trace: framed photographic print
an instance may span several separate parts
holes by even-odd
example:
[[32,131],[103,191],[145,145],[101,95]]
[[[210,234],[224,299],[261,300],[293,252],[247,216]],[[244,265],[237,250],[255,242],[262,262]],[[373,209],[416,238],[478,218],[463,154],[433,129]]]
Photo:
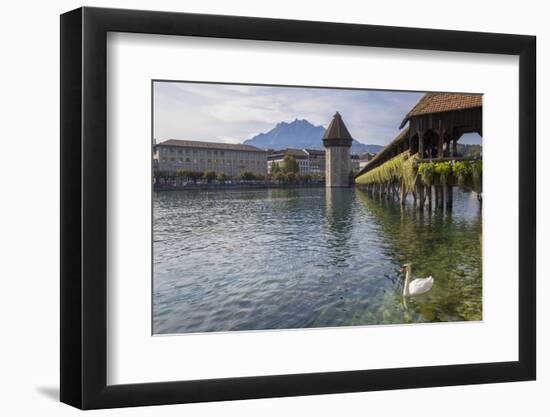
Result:
[[529,36],[145,11],[82,8],[61,15],[61,401],[85,409],[531,380],[536,376],[535,257],[536,233],[535,188],[535,38]]

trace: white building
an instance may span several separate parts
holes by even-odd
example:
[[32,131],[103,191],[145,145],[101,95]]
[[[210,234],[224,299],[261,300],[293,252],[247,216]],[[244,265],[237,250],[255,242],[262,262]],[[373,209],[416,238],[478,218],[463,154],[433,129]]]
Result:
[[232,144],[171,139],[157,144],[153,145],[153,163],[155,171],[175,172],[179,169],[198,172],[214,171],[218,174],[223,173],[229,177],[236,177],[245,172],[249,172],[259,175],[267,175],[267,152],[252,145]]

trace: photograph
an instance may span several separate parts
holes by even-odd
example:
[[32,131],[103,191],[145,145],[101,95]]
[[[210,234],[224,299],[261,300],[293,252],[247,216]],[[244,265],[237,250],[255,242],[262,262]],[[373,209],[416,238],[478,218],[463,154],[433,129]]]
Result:
[[152,225],[153,247],[152,290],[152,335],[242,331],[274,330],[483,321],[482,226],[482,94],[338,88],[329,87],[237,84],[214,82],[190,82],[183,80],[152,80]]

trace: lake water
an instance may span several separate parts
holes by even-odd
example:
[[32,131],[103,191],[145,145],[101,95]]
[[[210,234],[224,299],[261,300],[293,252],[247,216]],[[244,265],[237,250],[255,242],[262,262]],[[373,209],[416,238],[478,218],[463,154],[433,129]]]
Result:
[[[482,297],[481,212],[475,194],[455,190],[453,212],[419,212],[409,205],[403,208],[396,202],[375,199],[360,189],[303,188],[299,189],[277,189],[156,192],[153,197],[154,226],[153,330],[154,334],[243,330],[280,329],[472,320],[482,320]],[[429,293],[404,301],[402,296],[404,275],[398,271],[401,264],[412,262],[413,277],[434,276],[434,287]]]

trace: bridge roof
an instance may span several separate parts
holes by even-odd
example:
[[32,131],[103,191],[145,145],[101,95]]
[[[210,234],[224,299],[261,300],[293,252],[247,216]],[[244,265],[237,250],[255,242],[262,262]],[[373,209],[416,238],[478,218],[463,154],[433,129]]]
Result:
[[460,110],[482,106],[482,94],[449,93],[426,93],[407,114],[401,123],[400,128],[403,128],[409,119],[415,116],[433,113],[437,113]]
[[387,145],[372,158],[356,175],[356,177],[359,176],[365,172],[369,171],[372,167],[376,166],[389,152],[393,151],[394,147],[402,142],[403,140],[408,139],[409,135],[409,126],[405,129],[401,130],[399,134]]

